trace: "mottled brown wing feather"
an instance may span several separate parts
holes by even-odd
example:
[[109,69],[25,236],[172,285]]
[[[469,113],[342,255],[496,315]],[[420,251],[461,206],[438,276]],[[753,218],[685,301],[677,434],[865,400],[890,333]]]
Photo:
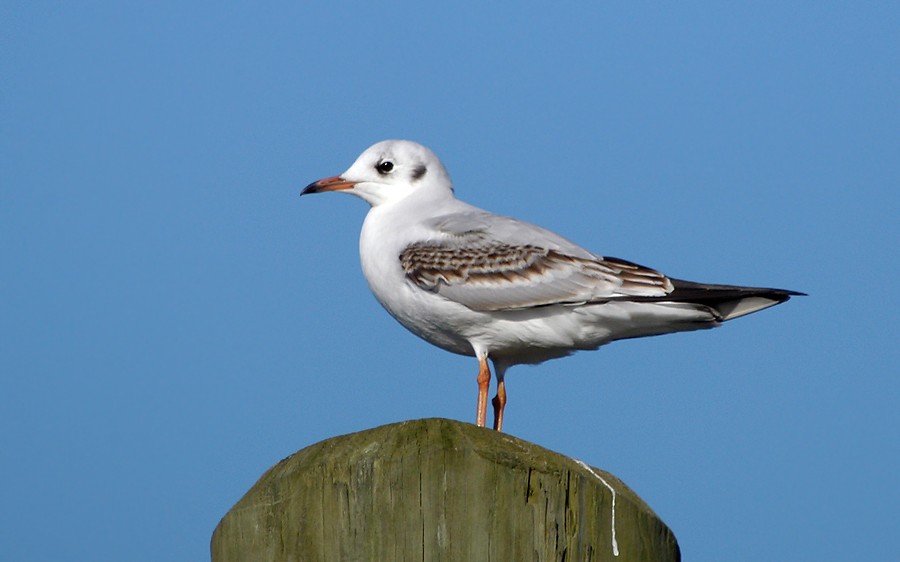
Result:
[[631,295],[662,296],[673,289],[668,277],[651,269],[623,260],[596,257],[592,259],[570,256],[558,251],[531,245],[513,245],[498,243],[488,243],[476,245],[446,245],[431,243],[417,243],[407,247],[399,256],[401,265],[408,278],[421,288],[441,294],[477,310],[519,309],[554,304],[573,304]]

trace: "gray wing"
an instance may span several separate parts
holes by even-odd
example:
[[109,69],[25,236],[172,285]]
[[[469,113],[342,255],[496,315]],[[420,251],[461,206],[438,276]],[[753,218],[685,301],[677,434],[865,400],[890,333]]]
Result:
[[673,290],[671,281],[659,272],[622,260],[600,257],[545,229],[513,219],[482,212],[463,212],[432,219],[427,225],[435,234],[430,240],[408,245],[398,257],[408,278],[419,287],[479,311],[511,310],[556,304],[580,304],[624,297],[662,297]]

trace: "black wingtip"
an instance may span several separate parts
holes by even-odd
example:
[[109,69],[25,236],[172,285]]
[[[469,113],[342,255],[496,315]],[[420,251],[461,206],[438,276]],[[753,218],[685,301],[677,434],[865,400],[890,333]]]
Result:
[[804,293],[790,290],[770,288],[704,284],[672,279],[674,290],[665,298],[677,302],[683,302],[703,305],[715,310],[721,315],[721,321],[729,320],[759,311],[785,302],[794,296],[808,296]]
[[678,300],[692,300],[696,298],[703,299],[712,298],[717,300],[749,296],[758,296],[787,300],[793,296],[809,296],[805,293],[791,290],[773,288],[740,286],[698,283],[676,279],[671,279],[675,290],[667,297],[678,297]]

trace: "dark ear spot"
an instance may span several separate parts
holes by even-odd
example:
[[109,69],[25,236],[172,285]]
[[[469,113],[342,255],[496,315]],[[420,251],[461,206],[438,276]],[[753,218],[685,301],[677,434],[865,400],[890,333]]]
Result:
[[425,174],[427,170],[424,165],[418,165],[411,171],[411,176],[413,180],[418,180],[422,178]]

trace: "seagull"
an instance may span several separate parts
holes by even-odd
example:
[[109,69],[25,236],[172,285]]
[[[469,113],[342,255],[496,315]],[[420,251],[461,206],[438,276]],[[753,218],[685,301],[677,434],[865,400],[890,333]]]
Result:
[[504,377],[508,367],[520,364],[536,364],[584,350],[592,350],[616,340],[711,328],[727,321],[771,307],[803,293],[779,289],[706,284],[679,280],[626,260],[596,254],[548,230],[513,218],[493,214],[457,199],[448,172],[434,153],[416,142],[387,139],[366,149],[344,173],[310,183],[300,195],[337,191],[353,194],[370,204],[360,235],[361,266],[370,288],[383,307],[409,331],[439,348],[478,359],[476,425],[485,427],[492,362],[497,384],[493,404],[495,430],[502,430],[504,410],[507,400]]

